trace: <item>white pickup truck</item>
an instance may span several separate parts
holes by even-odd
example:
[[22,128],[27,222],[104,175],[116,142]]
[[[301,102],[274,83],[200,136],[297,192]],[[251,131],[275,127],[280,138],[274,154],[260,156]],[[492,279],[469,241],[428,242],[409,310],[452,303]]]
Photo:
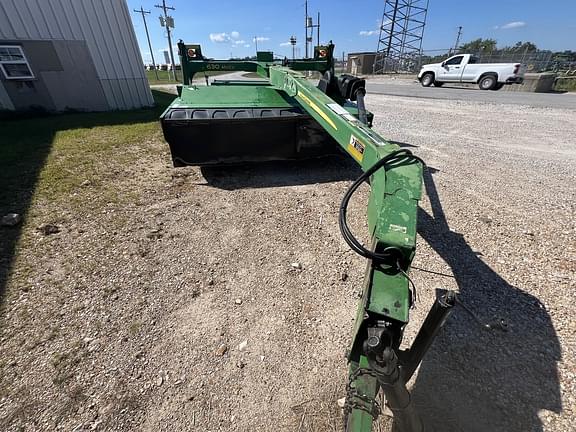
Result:
[[441,63],[423,65],[418,78],[423,87],[428,87],[432,85],[439,87],[446,83],[473,83],[477,84],[481,90],[498,90],[507,84],[521,84],[524,79],[524,67],[519,63],[479,63],[478,57],[468,54],[461,54],[450,57]]

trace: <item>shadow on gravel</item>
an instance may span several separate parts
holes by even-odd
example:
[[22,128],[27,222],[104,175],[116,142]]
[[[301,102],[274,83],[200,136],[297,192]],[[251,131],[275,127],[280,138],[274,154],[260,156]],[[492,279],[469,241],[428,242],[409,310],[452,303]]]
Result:
[[22,216],[23,222],[15,226],[0,226],[0,309],[4,302],[6,286],[11,274],[17,244],[21,234],[21,228],[26,219],[41,172],[51,151],[54,138],[59,131],[106,126],[134,124],[155,121],[174,97],[163,92],[152,91],[156,104],[155,108],[124,111],[89,113],[71,113],[39,116],[23,115],[19,118],[0,121],[0,135],[1,139],[0,150],[0,218],[9,213],[16,213]]
[[432,205],[432,214],[419,210],[419,233],[447,263],[451,268],[460,291],[460,299],[484,321],[489,322],[502,317],[508,324],[508,332],[483,330],[461,307],[457,307],[422,363],[414,388],[413,396],[426,424],[432,425],[435,432],[465,431],[470,432],[530,432],[543,431],[543,425],[538,415],[542,409],[559,413],[562,409],[557,363],[561,358],[561,348],[550,317],[542,303],[536,298],[511,285],[481,260],[462,235],[450,230],[430,170],[426,170],[424,176],[425,187]]
[[202,167],[201,171],[208,185],[226,190],[231,190],[247,188],[257,188],[302,185],[348,180],[354,180],[360,176],[362,172],[356,163],[347,155],[333,155],[312,159],[289,161],[277,161],[253,163],[229,166],[211,167]]

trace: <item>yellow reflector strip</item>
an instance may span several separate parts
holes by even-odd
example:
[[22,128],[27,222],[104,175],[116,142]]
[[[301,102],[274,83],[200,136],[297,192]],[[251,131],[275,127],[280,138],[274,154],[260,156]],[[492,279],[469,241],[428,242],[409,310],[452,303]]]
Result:
[[315,111],[332,127],[336,130],[337,130],[337,126],[336,125],[328,115],[324,112],[310,99],[304,94],[300,92],[298,92],[298,97],[299,97],[305,102]]

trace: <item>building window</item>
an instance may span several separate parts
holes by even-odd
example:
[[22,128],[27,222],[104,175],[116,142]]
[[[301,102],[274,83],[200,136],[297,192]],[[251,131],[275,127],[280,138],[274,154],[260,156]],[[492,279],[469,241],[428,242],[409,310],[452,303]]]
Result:
[[10,46],[0,46],[0,68],[7,79],[30,79],[34,78],[31,68],[21,47],[12,45]]

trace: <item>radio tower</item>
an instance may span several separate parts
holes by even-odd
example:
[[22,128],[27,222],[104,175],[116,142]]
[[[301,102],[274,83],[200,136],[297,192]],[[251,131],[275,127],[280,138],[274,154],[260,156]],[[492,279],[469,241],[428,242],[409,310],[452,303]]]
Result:
[[374,73],[395,72],[414,72],[419,66],[419,60],[421,52],[423,34],[426,21],[429,0],[385,0],[384,11],[380,28],[380,33],[374,68]]

